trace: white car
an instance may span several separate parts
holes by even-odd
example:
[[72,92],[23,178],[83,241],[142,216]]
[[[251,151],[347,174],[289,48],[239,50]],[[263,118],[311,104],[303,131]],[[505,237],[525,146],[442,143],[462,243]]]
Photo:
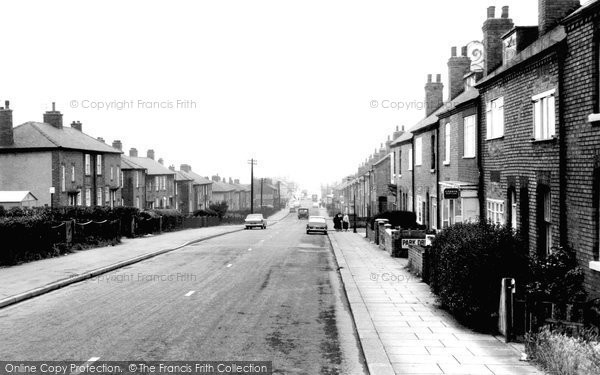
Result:
[[324,217],[316,216],[310,216],[308,220],[308,222],[306,226],[306,233],[308,234],[312,232],[322,232],[323,234],[327,234],[327,223],[325,218]]
[[261,229],[266,229],[266,227],[267,223],[262,214],[248,214],[245,220],[245,227],[246,229],[250,229],[256,227],[263,228]]

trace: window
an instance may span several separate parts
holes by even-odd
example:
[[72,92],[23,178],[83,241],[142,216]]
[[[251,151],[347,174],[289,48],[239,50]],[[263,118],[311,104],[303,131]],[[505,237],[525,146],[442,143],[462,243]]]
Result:
[[552,232],[551,193],[550,189],[544,189],[542,199],[542,207],[543,212],[542,219],[542,231],[541,235],[544,243],[544,247],[545,255],[549,255],[551,253],[552,245]]
[[85,198],[86,206],[89,207],[91,206],[91,190],[90,188],[86,188],[85,191]]
[[108,186],[105,186],[105,201],[106,203],[110,203],[111,199],[110,198],[110,190]]
[[504,201],[491,199],[487,199],[487,220],[495,224],[499,224],[501,225],[505,223],[504,216]]
[[413,152],[412,148],[409,148],[408,151],[408,170],[411,171],[413,170]]
[[418,137],[415,141],[415,166],[420,166],[422,163],[422,137]]
[[82,204],[82,190],[80,189],[78,189],[77,194],[76,204],[77,206],[81,206]]
[[422,197],[419,195],[417,195],[417,204],[416,208],[417,210],[416,215],[416,219],[417,223],[421,224],[422,226],[423,222],[423,216],[422,201]]
[[541,94],[537,95],[532,98],[534,115],[534,139],[539,140],[552,139],[555,135],[555,89]]
[[141,209],[140,203],[140,199],[138,195],[136,198],[136,207],[139,209]]
[[102,205],[102,201],[103,191],[101,187],[98,187],[96,191],[97,196],[96,197],[96,204],[97,206],[101,206]]
[[61,165],[61,191],[64,192],[66,191],[66,169],[65,165]]
[[502,137],[504,134],[504,97],[500,97],[496,99],[486,103],[486,114],[487,136],[487,140]]
[[444,144],[445,148],[444,153],[444,164],[446,165],[450,164],[450,133],[451,129],[450,127],[450,123],[445,124],[445,128],[444,133],[445,131],[444,140]]
[[85,154],[85,175],[90,175],[91,173],[91,155],[89,154]]
[[77,204],[77,193],[69,193],[68,196],[68,201],[69,206],[76,206]]
[[390,181],[391,179],[391,184],[395,184],[396,182],[396,167],[395,163],[396,159],[396,151],[392,152],[394,153],[390,153],[390,168],[391,176]]
[[[156,191],[159,191],[160,185],[160,176],[155,176],[155,187]],[[158,202],[157,205],[158,207]]]
[[123,187],[123,175],[121,169],[120,171],[120,167],[117,167],[117,186]]
[[98,175],[102,175],[102,155],[97,155],[96,158],[96,174]]
[[135,172],[136,176],[136,188],[139,188],[140,186],[140,172],[138,171]]
[[438,225],[437,224],[437,198],[432,196],[431,201],[431,208],[430,212],[431,216],[430,220],[432,229],[437,229]]
[[71,182],[75,182],[75,166],[74,163],[71,167]]
[[398,159],[397,163],[398,175],[400,178],[402,174],[402,152],[400,148],[398,151]]
[[456,223],[462,223],[462,198],[458,199],[444,199],[442,202],[442,227],[446,228],[455,224]]
[[431,136],[430,142],[432,143],[430,144],[431,150],[431,170],[435,170],[436,166],[436,153],[435,136],[433,133]]
[[114,168],[112,165],[110,168],[110,180],[113,181],[114,179]]
[[515,230],[517,230],[518,225],[517,224],[517,208],[516,191],[513,187],[509,190],[508,199],[508,208],[510,209],[510,213],[509,213],[511,228]]
[[476,115],[464,117],[464,143],[463,158],[474,158],[476,155]]

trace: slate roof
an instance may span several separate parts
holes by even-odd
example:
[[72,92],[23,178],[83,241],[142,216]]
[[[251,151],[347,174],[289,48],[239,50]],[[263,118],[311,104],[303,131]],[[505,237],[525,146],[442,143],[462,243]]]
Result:
[[133,168],[136,169],[145,169],[148,175],[175,175],[175,172],[169,169],[163,165],[152,159],[144,157],[135,157],[122,155],[122,161],[125,160],[131,164],[138,166],[142,168]]
[[190,175],[183,171],[175,171],[175,181],[194,181],[194,178],[190,176]]
[[0,146],[0,152],[33,149],[65,149],[97,152],[102,153],[108,153],[121,154],[122,152],[76,129],[70,127],[56,128],[49,124],[38,122],[27,122],[18,126],[13,129],[14,137],[14,144],[9,146]]
[[198,174],[191,170],[189,172],[181,171],[186,175],[190,177],[194,180],[194,184],[197,185],[204,185],[211,184],[214,182]]
[[227,183],[225,183],[221,181],[217,182],[218,181],[213,181],[213,184],[212,189],[213,193],[224,193],[229,192],[236,191],[236,187]]
[[391,144],[392,147],[410,140],[413,138],[413,134],[409,131],[408,131],[406,132],[405,132],[393,141]]
[[136,170],[144,170],[147,168],[141,167],[143,166],[137,164],[129,157],[125,155],[122,155],[121,160],[121,169],[124,170],[129,170],[127,169]]

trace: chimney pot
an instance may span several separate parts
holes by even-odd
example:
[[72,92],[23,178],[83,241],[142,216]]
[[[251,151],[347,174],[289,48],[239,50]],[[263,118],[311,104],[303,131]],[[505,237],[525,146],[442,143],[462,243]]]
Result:
[[452,47],[451,48],[451,57],[456,57],[457,55],[457,48],[458,47],[454,46]]
[[488,19],[492,19],[495,18],[495,6],[489,6],[487,9],[487,17]]
[[136,148],[131,148],[129,152],[129,156],[132,157],[138,157],[138,152]]
[[467,46],[463,46],[461,50],[461,54],[463,57],[467,57],[468,55],[468,48]]
[[81,132],[82,130],[82,126],[81,122],[77,121],[73,121],[71,124],[71,127]]
[[437,74],[436,77],[436,81],[437,83],[441,83],[441,74]]
[[8,109],[6,110],[10,109],[9,106],[10,104],[9,100],[5,100],[5,109]]
[[502,11],[501,18],[503,18],[505,19],[509,18],[509,6],[504,6],[502,7]]
[[428,74],[427,78],[427,82],[430,83],[432,82],[432,74]]
[[148,151],[147,149],[147,157],[153,160],[154,160],[155,154],[154,155],[154,151],[153,149],[149,149]]
[[52,102],[52,110],[54,113],[55,109],[55,102]]
[[105,143],[105,140],[101,137],[97,137],[97,140],[103,143]]
[[62,129],[63,127],[63,115],[58,110],[57,112],[55,108],[55,104],[53,101],[52,106],[52,111],[47,111],[43,116],[43,122],[49,124],[58,129]]

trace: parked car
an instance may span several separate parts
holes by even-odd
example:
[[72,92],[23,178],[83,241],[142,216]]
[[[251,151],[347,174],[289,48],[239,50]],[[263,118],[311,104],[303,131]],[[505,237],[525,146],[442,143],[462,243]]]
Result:
[[290,206],[289,211],[290,213],[295,212],[296,212],[296,207],[292,206]]
[[308,219],[309,217],[309,209],[307,208],[298,208],[297,213],[298,211],[298,219]]
[[327,234],[327,223],[325,218],[320,216],[310,216],[306,227],[306,233],[309,234],[312,232],[322,232],[323,234]]
[[248,229],[255,227],[260,227],[258,228],[266,229],[266,227],[267,223],[262,214],[248,214],[245,220],[245,228]]

